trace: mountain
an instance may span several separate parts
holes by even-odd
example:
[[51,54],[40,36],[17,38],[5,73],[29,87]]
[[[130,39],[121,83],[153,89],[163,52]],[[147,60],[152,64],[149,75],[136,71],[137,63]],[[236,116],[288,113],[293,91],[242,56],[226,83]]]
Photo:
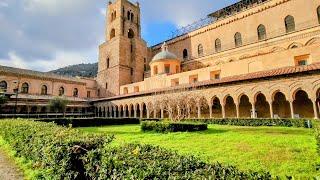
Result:
[[94,77],[97,75],[98,67],[98,63],[94,63],[90,64],[91,63],[87,64],[83,64],[71,65],[66,67],[60,68],[56,70],[51,71],[49,72],[54,73],[60,75],[73,76],[73,77],[77,76],[84,77]]

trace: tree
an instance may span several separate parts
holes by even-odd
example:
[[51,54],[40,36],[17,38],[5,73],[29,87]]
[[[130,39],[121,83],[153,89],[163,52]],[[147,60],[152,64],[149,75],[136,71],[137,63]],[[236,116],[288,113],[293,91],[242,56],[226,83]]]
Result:
[[62,112],[65,117],[65,115],[66,107],[68,103],[69,103],[67,99],[59,97],[56,97],[52,99],[49,102],[49,106],[51,110],[57,113]]

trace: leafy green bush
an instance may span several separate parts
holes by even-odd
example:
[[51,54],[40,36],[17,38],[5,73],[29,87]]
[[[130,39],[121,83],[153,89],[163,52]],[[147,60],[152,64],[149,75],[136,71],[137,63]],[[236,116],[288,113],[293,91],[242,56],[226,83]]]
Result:
[[203,123],[198,123],[180,122],[169,122],[165,121],[161,122],[151,121],[145,121],[141,122],[141,130],[144,131],[166,132],[185,132],[200,131],[207,130],[207,124]]
[[272,178],[270,174],[265,172],[243,172],[232,166],[224,166],[218,163],[210,164],[205,163],[192,156],[182,156],[175,152],[158,147],[154,147],[149,145],[134,145],[132,144],[119,147],[106,148],[102,158],[102,163],[98,165],[100,166],[99,172],[91,172],[101,179],[105,179],[105,177],[109,177],[109,179],[182,179],[247,179],[270,179]]
[[[183,121],[192,122],[198,122],[210,124],[228,125],[243,126],[275,126],[294,127],[304,127],[308,128],[308,119],[264,119],[236,118],[227,118],[223,119],[188,119]],[[312,128],[312,124],[311,121],[309,121],[311,126]]]
[[72,127],[93,127],[97,126],[114,125],[134,124],[140,124],[140,123],[139,119],[135,118],[55,118],[51,119],[39,119],[35,121],[48,122],[53,122],[58,125],[67,126],[72,125]]
[[[48,179],[85,179],[88,177],[86,173],[85,166],[88,167],[87,163],[89,153],[90,157],[108,143],[112,141],[113,137],[111,136],[102,136],[87,134],[85,134],[74,129],[59,127],[52,123],[48,123],[16,120],[4,120],[0,122],[0,136],[16,151],[18,155],[27,159],[33,162],[35,168],[43,170],[43,178]],[[98,168],[95,166],[90,166],[92,170]]]

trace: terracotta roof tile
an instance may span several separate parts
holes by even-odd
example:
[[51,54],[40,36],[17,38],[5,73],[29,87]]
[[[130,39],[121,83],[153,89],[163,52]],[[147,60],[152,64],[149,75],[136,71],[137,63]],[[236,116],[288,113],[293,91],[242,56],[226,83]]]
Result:
[[16,68],[12,67],[2,66],[0,64],[0,74],[3,73],[7,73],[17,75],[23,75],[35,77],[44,78],[56,79],[60,80],[69,81],[80,83],[85,83],[80,79],[76,78],[67,76],[63,76],[51,73],[45,72],[34,71],[25,69]]
[[99,99],[94,101],[101,101],[110,100],[129,97],[142,95],[154,93],[158,93],[173,90],[196,87],[222,84],[234,82],[264,78],[286,75],[304,72],[320,70],[320,63],[312,63],[314,64],[303,66],[295,67],[293,66],[276,69],[272,70],[256,72],[247,74],[231,76],[222,78],[219,80],[213,80],[200,82],[190,85],[191,84],[176,86],[178,87],[173,87],[158,89],[136,93],[129,94],[125,95],[121,95],[108,98]]

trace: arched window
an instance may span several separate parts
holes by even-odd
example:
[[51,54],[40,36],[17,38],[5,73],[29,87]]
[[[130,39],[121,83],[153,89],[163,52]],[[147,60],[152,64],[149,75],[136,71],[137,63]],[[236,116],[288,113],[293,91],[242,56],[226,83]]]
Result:
[[114,38],[115,36],[115,29],[112,29],[110,33],[110,39]]
[[203,56],[203,48],[202,44],[199,44],[198,47],[198,55],[199,57]]
[[320,23],[320,5],[317,9],[317,13],[319,25]]
[[65,91],[63,87],[60,87],[59,90],[59,96],[63,96],[64,95],[64,91]]
[[130,19],[131,14],[129,10],[127,13],[127,19],[130,20]]
[[41,90],[41,95],[47,95],[47,86],[46,85],[42,85]]
[[128,38],[132,39],[133,37],[134,39],[134,31],[131,29],[129,29],[128,32]]
[[293,16],[289,15],[285,18],[285,25],[286,31],[287,33],[295,31],[295,21]]
[[242,38],[241,33],[237,32],[234,37],[235,41],[235,46],[238,47],[242,46]]
[[117,14],[116,16],[116,11],[114,11],[114,19],[115,21]]
[[186,60],[188,59],[188,51],[189,50],[185,49],[183,51],[183,59]]
[[108,57],[106,61],[107,68],[111,67],[110,66],[110,59]]
[[131,13],[131,21],[134,22],[134,15],[135,14]]
[[78,97],[78,89],[76,88],[74,88],[73,93],[73,97]]
[[28,83],[23,83],[22,86],[21,93],[27,94],[28,92],[29,94],[29,87]]
[[1,81],[0,84],[0,92],[6,92],[7,90],[7,82],[5,81]]
[[257,30],[258,36],[258,40],[262,40],[266,39],[266,30],[265,26],[261,24],[261,25],[258,26]]
[[221,40],[220,39],[216,39],[215,42],[215,50],[216,52],[220,52],[221,50]]

